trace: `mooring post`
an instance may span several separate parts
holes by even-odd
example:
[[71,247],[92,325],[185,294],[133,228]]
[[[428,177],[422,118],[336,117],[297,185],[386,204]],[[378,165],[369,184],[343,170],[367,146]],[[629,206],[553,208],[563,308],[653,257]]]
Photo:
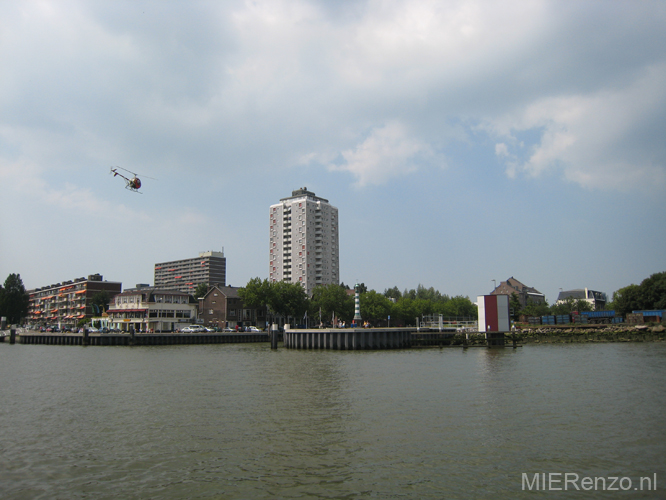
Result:
[[135,331],[133,326],[131,326],[129,327],[130,339],[130,344],[131,346],[135,345]]
[[89,346],[89,332],[87,327],[85,327],[83,328],[83,332],[82,345],[85,346]]
[[512,334],[513,348],[515,349],[517,348],[516,337],[515,332],[513,333]]
[[278,347],[278,329],[277,324],[271,324],[270,337],[271,349],[277,349]]
[[15,344],[16,340],[16,329],[10,327],[10,344]]

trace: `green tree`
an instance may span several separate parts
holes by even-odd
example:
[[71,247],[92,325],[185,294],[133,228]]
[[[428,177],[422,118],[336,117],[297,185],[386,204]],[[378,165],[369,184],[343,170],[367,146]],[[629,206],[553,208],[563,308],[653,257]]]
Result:
[[262,280],[258,277],[250,280],[245,287],[241,288],[238,293],[245,306],[252,308],[268,307],[273,314],[285,317],[292,317],[299,319],[303,317],[308,307],[308,301],[307,296],[302,286],[298,283],[276,282],[270,282],[266,279]]
[[477,317],[478,314],[477,307],[467,296],[456,296],[440,303],[441,305],[437,308],[436,312],[446,317]]
[[639,295],[640,299],[641,309],[649,310],[660,309],[666,309],[666,272],[661,272],[652,275],[641,282]]
[[208,287],[207,283],[201,283],[199,284],[198,284],[195,290],[194,295],[195,299],[201,298],[205,296],[206,295],[208,291]]
[[415,325],[415,319],[419,314],[415,304],[415,300],[410,297],[406,297],[404,296],[396,302],[391,310],[393,310],[392,319],[394,316],[396,325],[405,325],[403,326]]
[[396,299],[396,300],[402,297],[402,294],[396,285],[392,288],[384,290],[384,296],[390,299]]
[[328,323],[335,313],[336,318],[343,320],[347,322],[351,322],[354,312],[354,296],[349,294],[344,286],[340,285],[331,284],[327,285],[321,285],[314,288],[312,296],[309,302],[309,313],[311,318],[319,318],[321,313],[321,318],[324,323]]
[[304,288],[298,283],[290,283],[280,281],[269,283],[268,307],[277,315],[299,319],[303,317],[308,307],[308,300]]
[[442,301],[448,299],[448,297],[444,296],[437,290],[433,287],[427,288],[421,284],[419,284],[415,294],[415,298],[432,302],[437,302]]
[[3,290],[0,301],[0,316],[7,317],[8,324],[20,324],[22,319],[27,316],[29,304],[29,298],[19,274],[10,274],[4,282]]
[[529,299],[528,302],[521,312],[523,314],[530,316],[539,316],[550,315],[551,311],[547,301],[545,300],[542,302],[535,302]]
[[364,321],[368,321],[372,323],[387,321],[392,309],[392,303],[388,298],[372,290],[360,295],[360,300],[361,316]]
[[109,303],[111,299],[109,292],[105,290],[98,292],[94,294],[91,300],[91,304],[96,315],[100,315],[102,313],[108,311]]
[[632,284],[613,292],[612,301],[608,306],[609,309],[615,310],[616,315],[625,316],[633,311],[642,309],[641,293],[641,289],[639,285]]
[[520,312],[522,308],[522,307],[519,300],[518,294],[514,292],[513,291],[510,297],[509,304],[510,309],[512,309],[514,313],[513,318],[516,322],[519,318]]
[[266,279],[262,280],[258,277],[250,279],[246,286],[239,289],[238,294],[246,307],[253,308],[259,308],[268,306],[271,292],[271,283]]

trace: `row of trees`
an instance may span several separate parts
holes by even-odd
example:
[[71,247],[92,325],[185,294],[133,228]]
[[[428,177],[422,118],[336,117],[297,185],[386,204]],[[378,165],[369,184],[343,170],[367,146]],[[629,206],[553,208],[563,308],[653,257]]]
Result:
[[[349,324],[354,316],[354,296],[344,284],[319,286],[314,289],[312,296],[308,298],[303,288],[299,284],[282,282],[271,282],[266,279],[254,278],[238,292],[247,307],[267,307],[275,315],[294,318],[299,322],[306,316],[316,323],[330,324],[334,317]],[[406,290],[403,294],[395,287],[380,293],[368,289],[364,284],[360,284],[360,304],[363,321],[368,321],[374,325],[384,325],[389,323],[393,325],[413,325],[417,317],[441,314],[447,317],[475,317],[477,313],[475,305],[466,297],[450,297],[431,288],[427,289],[421,285],[415,290]]]

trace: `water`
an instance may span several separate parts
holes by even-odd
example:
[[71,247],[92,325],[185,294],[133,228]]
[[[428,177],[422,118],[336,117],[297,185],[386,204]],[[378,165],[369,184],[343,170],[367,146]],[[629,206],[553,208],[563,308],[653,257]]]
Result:
[[[518,349],[424,349],[366,352],[272,350],[263,344],[136,347],[25,346],[0,344],[0,499],[142,498],[176,499],[321,498],[431,499],[452,498],[532,498],[536,493],[523,489],[522,474],[575,472],[581,477],[627,477],[633,480],[631,491],[614,494],[636,498],[666,497],[666,344],[657,343],[524,346]],[[551,497],[608,498],[610,491],[549,491]],[[635,491],[640,479],[657,473],[658,491]]]

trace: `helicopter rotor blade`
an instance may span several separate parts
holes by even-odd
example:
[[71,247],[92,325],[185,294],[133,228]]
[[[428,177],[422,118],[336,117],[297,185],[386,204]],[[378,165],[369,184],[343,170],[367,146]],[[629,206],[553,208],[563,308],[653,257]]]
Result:
[[125,171],[131,174],[135,177],[140,177],[154,180],[158,180],[157,179],[137,173],[131,171],[122,167],[114,167]]

